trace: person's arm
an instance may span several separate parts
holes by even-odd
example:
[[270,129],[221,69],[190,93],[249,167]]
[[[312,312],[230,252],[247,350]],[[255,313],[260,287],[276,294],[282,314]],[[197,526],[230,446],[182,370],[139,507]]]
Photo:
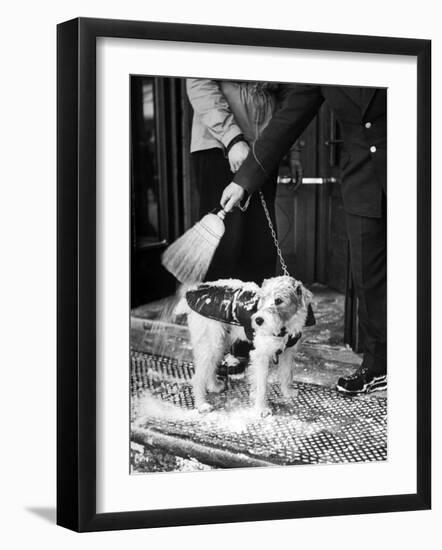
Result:
[[189,100],[196,114],[207,129],[214,138],[221,142],[227,153],[237,143],[245,143],[244,137],[240,128],[237,124],[228,103],[223,94],[217,81],[208,79],[186,79],[186,86]]
[[282,103],[254,145],[253,149],[248,156],[235,176],[231,186],[227,186],[221,202],[223,207],[237,204],[237,197],[241,201],[239,186],[250,194],[259,189],[268,177],[277,167],[281,160],[295,141],[305,129],[317,113],[324,100],[320,86],[306,85],[290,85],[286,89]]

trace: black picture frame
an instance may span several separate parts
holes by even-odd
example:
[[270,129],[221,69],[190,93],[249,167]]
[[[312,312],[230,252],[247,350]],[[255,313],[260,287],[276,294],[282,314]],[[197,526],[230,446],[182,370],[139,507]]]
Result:
[[[431,299],[430,290],[431,242],[430,238],[431,88],[431,41],[425,40],[303,32],[117,20],[79,18],[57,25],[57,62],[58,214],[57,313],[58,317],[57,386],[57,524],[79,532],[169,526],[401,511],[430,509],[431,503],[431,402],[430,369]],[[96,41],[97,37],[111,37],[318,50],[402,55],[417,57],[417,232],[417,450],[416,493],[368,497],[235,505],[110,513],[96,513],[96,242],[94,238],[96,231]]]

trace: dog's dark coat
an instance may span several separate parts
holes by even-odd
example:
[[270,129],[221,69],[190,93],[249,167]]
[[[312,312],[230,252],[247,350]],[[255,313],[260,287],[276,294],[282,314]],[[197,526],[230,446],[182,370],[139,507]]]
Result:
[[[258,308],[259,296],[253,291],[242,288],[207,284],[203,283],[195,289],[191,290],[186,293],[186,299],[189,306],[192,310],[205,317],[224,323],[243,327],[248,340],[253,341],[253,331],[251,322],[251,318]],[[315,317],[311,306],[309,303],[305,326],[311,326],[315,324]],[[294,346],[301,336],[301,332],[299,335],[291,335],[286,346],[288,347]]]
[[247,336],[249,339],[253,339],[253,333],[251,323],[251,318],[257,310],[258,306],[259,298],[254,291],[226,286],[221,286],[206,284],[200,284],[198,288],[187,292],[185,297],[190,308],[205,317],[231,325],[243,326]]

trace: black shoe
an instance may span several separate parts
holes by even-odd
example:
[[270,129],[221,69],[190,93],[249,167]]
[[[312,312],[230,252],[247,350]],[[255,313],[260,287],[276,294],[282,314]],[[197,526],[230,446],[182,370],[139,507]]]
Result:
[[367,367],[362,366],[351,376],[339,378],[336,388],[339,392],[348,395],[353,395],[369,393],[386,389],[387,385],[387,377],[386,373],[375,373]]

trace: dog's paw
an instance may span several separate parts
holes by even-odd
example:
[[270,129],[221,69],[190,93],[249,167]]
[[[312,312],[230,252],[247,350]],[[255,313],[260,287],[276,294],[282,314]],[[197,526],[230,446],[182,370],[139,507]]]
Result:
[[207,389],[210,392],[214,393],[218,393],[222,392],[225,388],[225,383],[219,379],[208,384]]
[[281,393],[283,397],[283,398],[288,400],[297,398],[298,394],[298,389],[291,387],[282,387],[281,385]]
[[255,406],[253,410],[254,411],[254,415],[258,418],[265,418],[272,415],[272,411],[271,410],[268,406],[263,406],[265,407],[259,406],[260,407]]
[[202,403],[196,408],[198,408],[198,412],[203,413],[207,413],[212,411],[213,410],[213,406],[207,402],[203,403]]

